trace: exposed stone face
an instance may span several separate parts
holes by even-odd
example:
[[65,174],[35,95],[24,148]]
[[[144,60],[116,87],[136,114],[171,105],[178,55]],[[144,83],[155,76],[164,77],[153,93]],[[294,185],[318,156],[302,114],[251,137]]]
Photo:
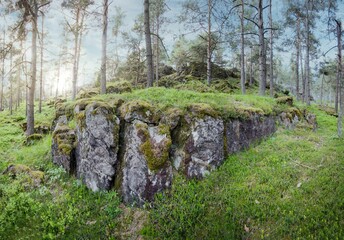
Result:
[[238,119],[226,121],[226,149],[228,154],[236,153],[237,152],[248,148],[251,144],[272,134],[276,131],[276,127],[274,118],[270,116],[270,117],[261,116],[257,114],[250,116],[250,118],[246,120],[238,120]]
[[279,115],[279,122],[287,129],[294,129],[297,123],[300,121],[298,116],[295,114],[283,112]]
[[119,120],[116,116],[112,114],[110,110],[105,107],[94,104],[90,104],[86,109],[84,113],[84,118],[80,117],[77,127],[77,137],[78,141],[76,151],[77,175],[88,187],[94,191],[101,190],[108,190],[112,185],[115,175],[115,169],[117,160],[119,125]]
[[190,129],[185,128],[184,133],[180,132],[177,134],[186,135],[188,136],[179,138],[181,142],[176,142],[172,154],[174,166],[177,170],[180,169],[185,172],[186,176],[190,178],[201,178],[207,175],[212,170],[221,165],[224,159],[224,127],[223,120],[209,116],[204,116],[204,118],[198,118],[186,119],[186,126],[190,121]]
[[312,126],[314,132],[317,128],[317,124],[316,115],[314,114],[309,113],[305,113],[305,115],[304,116],[308,124]]
[[[254,143],[276,132],[276,121],[280,123],[287,128],[292,129],[303,117],[315,130],[316,126],[316,119],[315,115],[302,112],[296,107],[282,108],[284,112],[276,116],[265,116],[259,112],[249,112],[247,119],[237,119],[223,120],[222,115],[210,106],[204,103],[192,104],[185,109],[171,108],[161,114],[148,102],[137,100],[124,103],[119,100],[110,105],[102,102],[97,102],[89,100],[80,100],[66,110],[64,106],[59,106],[63,110],[55,119],[53,125],[53,137],[52,148],[53,162],[80,178],[92,191],[103,190],[108,190],[114,186],[122,195],[124,202],[141,206],[148,201],[152,201],[156,193],[171,187],[173,175],[172,166],[188,178],[201,179],[223,163],[226,156],[248,148]],[[76,129],[72,129],[67,125],[72,116],[76,122]],[[70,108],[75,112],[70,114]],[[115,114],[119,114],[120,120]]]
[[149,126],[145,123],[136,119],[133,123],[126,124],[125,131],[125,150],[123,160],[123,177],[121,189],[124,201],[129,204],[136,203],[141,206],[146,201],[153,200],[155,194],[158,192],[170,187],[172,180],[172,168],[170,163],[168,160],[168,153],[171,141],[169,134],[164,132],[159,131],[159,126]]
[[52,145],[52,149],[53,163],[57,164],[59,166],[63,167],[67,172],[71,174],[75,174],[75,172],[76,164],[74,150],[75,152],[75,142],[76,138],[75,131],[67,126],[62,124],[58,124],[55,129],[53,133]]

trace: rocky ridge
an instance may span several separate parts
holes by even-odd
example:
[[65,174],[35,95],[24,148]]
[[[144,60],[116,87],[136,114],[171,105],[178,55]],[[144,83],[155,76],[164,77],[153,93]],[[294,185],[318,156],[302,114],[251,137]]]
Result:
[[206,104],[194,103],[189,105],[186,109],[172,108],[161,111],[153,104],[146,101],[136,100],[126,101],[119,99],[111,102],[89,99],[83,99],[68,107],[63,103],[56,104],[56,115],[53,124],[53,135],[52,148],[53,162],[78,178],[92,191],[116,189],[121,195],[125,203],[141,205],[148,201],[152,201],[156,193],[171,187],[174,173],[178,172],[189,178],[201,179],[222,164],[228,155],[244,150],[275,132],[278,124],[290,129],[294,128],[299,121],[303,121],[312,128],[316,129],[316,117],[293,106],[289,99],[285,102],[276,101],[282,108],[269,114],[254,110],[247,110],[245,117],[234,118],[225,116]]

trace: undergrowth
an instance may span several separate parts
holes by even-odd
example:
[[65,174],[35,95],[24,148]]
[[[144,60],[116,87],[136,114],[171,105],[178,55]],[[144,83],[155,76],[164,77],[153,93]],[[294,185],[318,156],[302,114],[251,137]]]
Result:
[[319,129],[315,132],[299,127],[292,131],[280,130],[271,138],[250,150],[229,157],[224,164],[201,182],[187,181],[180,176],[175,179],[171,192],[158,195],[150,214],[148,223],[142,233],[149,239],[344,239],[344,201],[343,197],[344,191],[344,140],[336,137],[336,118],[329,116],[313,108],[309,109],[318,115]]
[[[47,135],[42,139],[29,146],[24,146],[25,136],[21,126],[25,121],[24,108],[20,110],[11,116],[7,111],[0,113],[0,234],[0,239],[86,239],[112,239],[114,230],[118,224],[117,219],[121,212],[119,207],[120,199],[115,191],[94,193],[90,191],[78,180],[69,176],[64,170],[53,165],[50,152],[51,146],[51,135]],[[1,174],[11,164],[18,165],[37,171],[41,171],[44,175],[43,182],[38,185],[31,184],[30,177],[26,172],[20,172],[14,175],[8,174]],[[45,105],[42,114],[36,113],[36,124],[52,124],[54,109]]]

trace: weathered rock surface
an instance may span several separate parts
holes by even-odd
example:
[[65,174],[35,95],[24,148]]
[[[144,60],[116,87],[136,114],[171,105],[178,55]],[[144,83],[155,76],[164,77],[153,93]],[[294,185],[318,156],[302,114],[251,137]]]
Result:
[[253,144],[273,134],[276,130],[276,122],[289,129],[294,128],[299,121],[316,129],[316,117],[291,106],[292,102],[288,97],[280,101],[276,115],[264,115],[263,111],[248,111],[241,119],[224,117],[208,105],[202,103],[190,105],[186,110],[175,108],[169,108],[162,113],[156,110],[150,103],[139,100],[128,101],[118,100],[110,104],[89,99],[78,100],[74,105],[64,106],[60,104],[53,125],[53,139],[52,146],[53,162],[80,178],[92,191],[108,190],[114,187],[121,193],[124,202],[141,206],[148,201],[152,201],[156,193],[171,187],[174,169],[189,178],[201,179],[223,163],[228,155],[247,149]]
[[75,155],[74,151],[75,147],[76,135],[74,130],[69,128],[67,125],[62,124],[58,124],[55,129],[53,133],[52,144],[52,150],[53,162],[58,165],[63,167],[67,172],[71,174],[75,174],[76,164]]
[[259,115],[260,114],[253,114],[249,119],[243,120],[234,119],[236,120],[230,120],[226,122],[226,150],[228,154],[236,153],[237,152],[248,148],[251,144],[271,135],[276,131],[275,119],[271,116],[268,117]]
[[125,132],[125,150],[123,162],[123,179],[121,187],[122,195],[125,202],[130,204],[135,203],[141,205],[146,201],[153,200],[154,195],[158,192],[170,187],[172,180],[172,168],[168,157],[171,140],[168,132],[162,130],[164,130],[162,126],[151,126],[139,120],[134,120],[134,122],[126,125]]
[[[194,118],[190,119],[186,118],[184,129],[179,130],[180,138],[174,144],[173,155],[172,155],[174,167],[178,170],[180,169],[190,178],[201,178],[207,175],[212,170],[219,166],[224,161],[224,125],[221,119],[210,116],[204,116],[204,118]],[[189,124],[190,128],[187,128]]]
[[78,123],[76,131],[78,142],[77,140],[76,155],[77,177],[83,180],[87,187],[95,191],[102,189],[110,189],[114,180],[115,174],[115,166],[117,162],[118,143],[119,125],[119,120],[111,111],[107,106],[99,106],[95,103],[88,106],[84,111],[78,113]]

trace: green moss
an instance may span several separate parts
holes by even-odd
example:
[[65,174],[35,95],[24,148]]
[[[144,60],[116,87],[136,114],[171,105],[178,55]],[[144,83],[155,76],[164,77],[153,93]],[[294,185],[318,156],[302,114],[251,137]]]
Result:
[[92,89],[88,90],[80,90],[76,97],[76,99],[79,99],[90,98],[94,96],[99,94],[99,93],[98,89]]
[[111,93],[120,94],[126,92],[131,92],[133,87],[132,88],[132,84],[128,81],[126,81],[122,80],[124,81],[111,82],[107,83],[106,92],[107,93]]
[[196,104],[192,104],[187,107],[187,112],[189,112],[194,116],[198,118],[203,118],[206,116],[210,116],[216,118],[220,115],[218,111],[217,111],[212,107],[208,104],[204,103],[194,103]]
[[276,100],[277,103],[280,104],[286,104],[290,106],[293,106],[293,97],[291,96],[281,96],[283,97],[278,97]]
[[[143,142],[140,146],[140,150],[144,155],[147,162],[147,164],[148,168],[152,171],[156,171],[160,169],[165,165],[169,158],[169,150],[172,144],[171,138],[167,138],[163,145],[164,146],[159,147],[159,149],[155,149],[151,140],[146,124],[140,124],[138,123],[135,125],[138,130],[138,133],[140,137]],[[168,126],[163,125],[165,126],[159,126],[159,135],[161,130],[166,136],[169,136],[169,131],[167,130]]]

